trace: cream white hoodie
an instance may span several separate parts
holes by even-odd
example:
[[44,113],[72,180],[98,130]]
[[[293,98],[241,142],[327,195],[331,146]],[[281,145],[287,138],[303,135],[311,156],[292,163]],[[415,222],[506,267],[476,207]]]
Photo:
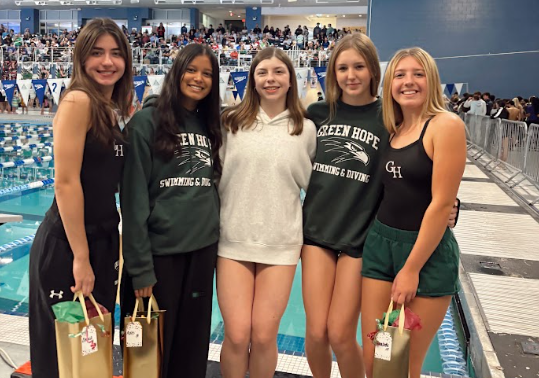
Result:
[[221,201],[220,224],[220,235],[218,255],[230,259],[274,265],[294,265],[298,262],[303,241],[300,189],[307,190],[316,149],[316,127],[312,121],[305,119],[302,135],[289,135],[292,128],[288,110],[271,119],[260,107],[255,124],[250,129],[240,130],[235,134],[224,132],[223,143],[220,153],[223,166],[222,176],[219,185],[219,193]]

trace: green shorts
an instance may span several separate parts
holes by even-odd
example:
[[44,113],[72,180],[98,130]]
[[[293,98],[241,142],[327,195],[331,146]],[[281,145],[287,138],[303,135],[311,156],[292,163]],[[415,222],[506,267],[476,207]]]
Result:
[[[376,219],[368,234],[363,252],[362,276],[369,278],[392,282],[405,263],[414,245],[418,235],[417,231],[406,231],[386,226]],[[449,227],[445,232],[440,243],[420,271],[417,296],[436,297],[457,294],[459,287],[458,279],[459,257],[459,247]]]

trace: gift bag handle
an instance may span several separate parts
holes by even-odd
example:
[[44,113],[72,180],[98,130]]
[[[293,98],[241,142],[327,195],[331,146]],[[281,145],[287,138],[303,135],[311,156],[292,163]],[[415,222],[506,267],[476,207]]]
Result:
[[[399,334],[402,335],[404,330],[405,318],[404,303],[401,307],[399,315]],[[390,313],[393,311],[393,300],[391,300],[387,311],[386,314],[384,322],[384,331],[386,331],[388,326]]]
[[[81,291],[77,291],[74,296],[73,301],[75,301],[78,299],[81,304],[83,311],[85,319],[86,325],[89,325],[90,323],[85,302],[84,296]],[[88,296],[91,302],[95,307],[98,313],[99,317],[102,322],[104,322],[104,317],[99,305],[98,304],[92,294],[90,292],[89,296]]]
[[[152,294],[150,298],[148,303],[147,318],[147,322],[149,325],[151,321],[151,317],[152,307],[155,311],[159,311],[159,307],[157,302],[153,294]],[[144,308],[143,302],[140,298],[136,298],[135,305],[132,316],[132,322],[134,322],[136,317],[137,312],[140,308]]]

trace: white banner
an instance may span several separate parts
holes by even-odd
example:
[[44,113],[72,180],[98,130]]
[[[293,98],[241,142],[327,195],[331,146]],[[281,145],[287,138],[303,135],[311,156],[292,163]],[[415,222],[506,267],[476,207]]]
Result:
[[64,84],[66,90],[69,86],[71,81],[71,78],[67,78],[65,79],[64,80]]
[[446,84],[441,84],[442,95],[443,94],[445,94]]
[[307,92],[308,84],[308,78],[309,68],[297,68],[296,70],[296,74],[298,89],[298,93],[300,98],[305,98]]
[[55,104],[59,104],[59,101],[62,87],[64,80],[65,79],[47,79],[47,82],[50,90],[52,94],[53,98]]
[[17,80],[17,86],[18,86],[21,97],[24,104],[28,105],[28,101],[30,93],[32,86],[32,82],[31,78],[26,80]]
[[388,62],[380,62],[380,70],[381,74],[380,87],[381,89],[384,80],[385,72],[387,68],[388,64]]
[[225,73],[220,73],[219,88],[220,97],[223,102],[225,101],[225,96],[228,83],[230,77],[230,73],[228,72],[223,72]]
[[464,83],[455,83],[455,87],[458,94],[460,95],[463,93],[461,93]]
[[160,94],[162,86],[164,81],[165,75],[149,75],[147,78],[150,84],[152,92],[153,95],[157,95]]

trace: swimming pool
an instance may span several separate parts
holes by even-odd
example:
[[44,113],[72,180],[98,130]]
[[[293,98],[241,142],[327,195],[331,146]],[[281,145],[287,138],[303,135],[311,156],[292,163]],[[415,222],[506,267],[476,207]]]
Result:
[[[28,276],[29,254],[31,243],[27,240],[18,245],[12,245],[6,252],[0,252],[0,312],[14,315],[27,316],[28,306]],[[7,213],[22,214],[24,221],[19,223],[11,223],[0,226],[0,247],[17,240],[22,240],[35,233],[40,222],[53,200],[54,190],[51,186],[6,196],[0,196],[0,213]],[[289,302],[279,328],[278,347],[281,353],[304,356],[305,314],[302,300],[301,285],[301,265],[298,264]],[[431,345],[422,370],[427,372],[444,373],[438,337],[436,337]],[[223,325],[215,294],[213,300],[212,330],[211,341],[215,343],[222,343],[223,337]],[[20,183],[21,179],[11,179],[5,182],[0,182],[3,186],[12,183]],[[361,342],[361,331],[358,327],[357,336]]]

